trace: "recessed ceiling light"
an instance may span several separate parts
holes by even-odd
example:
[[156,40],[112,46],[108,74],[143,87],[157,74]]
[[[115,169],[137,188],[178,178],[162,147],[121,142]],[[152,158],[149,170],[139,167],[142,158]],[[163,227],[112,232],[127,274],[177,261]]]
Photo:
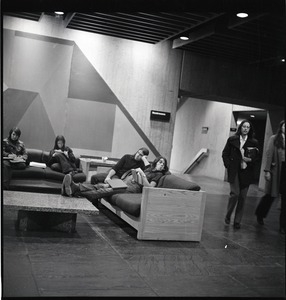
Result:
[[245,18],[249,16],[248,15],[247,13],[237,13],[237,17],[241,18]]
[[180,39],[183,40],[188,40],[190,39],[186,36],[181,36]]
[[251,118],[255,118],[255,115],[250,115]]
[[285,62],[285,58],[282,58],[281,61],[284,62]]
[[54,13],[58,15],[63,15],[65,13],[60,11],[55,11]]

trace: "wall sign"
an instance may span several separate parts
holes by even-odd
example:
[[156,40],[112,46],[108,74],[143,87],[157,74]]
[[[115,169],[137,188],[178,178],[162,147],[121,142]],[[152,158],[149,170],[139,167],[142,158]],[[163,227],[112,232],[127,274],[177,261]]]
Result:
[[169,112],[165,112],[161,111],[151,110],[150,115],[150,120],[152,120],[168,122],[170,121],[170,114]]

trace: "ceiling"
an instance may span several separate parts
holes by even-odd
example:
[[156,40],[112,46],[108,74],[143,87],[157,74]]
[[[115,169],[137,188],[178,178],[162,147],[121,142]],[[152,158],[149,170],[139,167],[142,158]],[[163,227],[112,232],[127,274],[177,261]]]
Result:
[[[188,51],[207,56],[229,60],[240,63],[250,64],[262,66],[281,67],[285,68],[286,63],[281,60],[286,57],[286,21],[285,16],[271,13],[250,13],[248,17],[243,19],[237,17],[234,13],[208,12],[167,12],[114,12],[110,13],[98,12],[82,12],[66,13],[62,16],[57,16],[53,13],[41,12],[26,13],[24,12],[4,12],[3,14],[35,21],[40,22],[43,15],[49,15],[52,17],[61,18],[67,28],[100,34],[147,43],[156,44],[168,40],[172,41],[172,48]],[[183,41],[178,38],[183,35],[189,37],[189,41]]]

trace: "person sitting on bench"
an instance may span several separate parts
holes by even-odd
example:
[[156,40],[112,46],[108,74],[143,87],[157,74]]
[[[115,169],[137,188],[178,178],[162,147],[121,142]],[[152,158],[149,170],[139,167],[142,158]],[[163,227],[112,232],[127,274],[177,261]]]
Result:
[[25,146],[23,142],[19,140],[21,134],[21,130],[17,127],[13,127],[9,132],[9,136],[3,140],[2,146],[3,164],[3,189],[9,189],[10,183],[12,176],[12,169],[18,170],[22,170],[26,168],[27,164],[28,154]]
[[91,180],[90,183],[94,185],[94,184],[101,183],[107,183],[108,180],[112,178],[120,178],[128,171],[132,169],[141,168],[143,171],[149,164],[147,158],[149,151],[148,149],[143,147],[138,150],[135,154],[125,154],[117,163],[108,173],[99,173],[91,176]]
[[66,147],[66,142],[64,136],[60,135],[58,135],[55,140],[55,143],[53,148],[50,152],[47,164],[51,169],[55,171],[59,171],[65,174],[72,172],[72,174],[76,173],[80,171],[76,166],[75,161],[76,163],[76,159],[71,148],[67,146]]
[[[91,201],[94,201],[104,197],[108,197],[114,194],[123,193],[141,193],[144,186],[151,187],[156,187],[160,178],[168,172],[168,168],[167,161],[165,157],[160,156],[155,159],[147,169],[143,171],[141,168],[132,169],[126,174],[125,178],[122,179],[127,186],[126,189],[112,189],[109,185],[102,183],[95,184],[95,185],[87,183],[74,183],[70,174],[67,174],[64,178],[62,185],[62,189],[65,195],[70,196],[84,197]],[[136,178],[133,177],[136,173]]]

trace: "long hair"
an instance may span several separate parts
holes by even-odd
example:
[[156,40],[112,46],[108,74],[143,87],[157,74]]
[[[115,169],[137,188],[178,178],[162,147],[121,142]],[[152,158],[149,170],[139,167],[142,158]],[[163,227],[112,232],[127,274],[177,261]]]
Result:
[[282,120],[279,125],[277,132],[274,139],[274,145],[278,148],[280,148],[285,149],[285,145],[284,140],[282,134],[282,127],[284,123],[285,125],[285,120]]
[[58,135],[55,140],[54,149],[59,149],[58,145],[58,141],[62,141],[63,142],[63,146],[62,149],[65,149],[65,140],[64,136],[60,135]]
[[246,123],[246,122],[250,124],[250,129],[248,135],[249,138],[253,138],[255,133],[254,130],[253,126],[251,122],[248,120],[246,119],[242,121],[239,125],[235,134],[235,135],[240,136],[241,134],[241,129],[244,123]]
[[12,127],[14,128],[10,129],[8,138],[11,142],[11,135],[14,131],[15,133],[18,137],[18,140],[20,138],[21,134],[21,130],[17,127]]
[[152,171],[156,166],[157,162],[161,159],[163,159],[165,163],[164,169],[161,171],[164,173],[168,172],[169,168],[168,167],[167,159],[166,158],[162,156],[158,156],[158,158],[157,156],[151,164]]

